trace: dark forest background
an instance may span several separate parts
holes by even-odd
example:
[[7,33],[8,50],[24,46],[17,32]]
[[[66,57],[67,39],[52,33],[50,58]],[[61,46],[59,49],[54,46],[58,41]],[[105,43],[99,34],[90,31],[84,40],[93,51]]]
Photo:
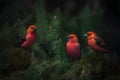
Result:
[[[0,0],[0,42],[0,80],[120,80],[120,46],[119,48],[120,42],[120,1],[118,0]],[[88,31],[94,31],[98,33],[104,40],[116,53],[115,55],[108,54],[104,53],[97,53],[90,50],[87,44],[87,39],[82,35]],[[66,54],[65,47],[66,41],[68,40],[64,37],[71,33],[75,33],[79,38],[79,41],[81,45],[81,50],[82,54],[81,59],[77,61],[71,62]],[[37,32],[37,39],[35,43],[29,51],[20,48],[16,48],[14,45],[15,41],[21,36],[25,34],[27,27],[32,24],[36,25],[38,29]]]

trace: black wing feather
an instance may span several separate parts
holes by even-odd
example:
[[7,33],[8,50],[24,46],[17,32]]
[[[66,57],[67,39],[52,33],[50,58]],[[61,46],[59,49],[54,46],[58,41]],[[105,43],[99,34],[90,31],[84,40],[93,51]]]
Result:
[[26,35],[24,35],[18,39],[15,43],[16,48],[17,47],[21,47],[21,44],[26,41],[26,37],[25,39]]
[[107,50],[109,50],[110,49],[108,45],[106,45],[106,43],[100,38],[98,37],[93,39],[95,40],[97,45]]

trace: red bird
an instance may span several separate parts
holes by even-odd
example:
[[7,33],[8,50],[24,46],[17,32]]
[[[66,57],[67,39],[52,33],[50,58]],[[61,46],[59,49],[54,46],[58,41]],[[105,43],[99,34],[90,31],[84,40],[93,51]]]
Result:
[[66,44],[66,50],[68,55],[72,60],[76,60],[80,59],[80,54],[81,56],[80,51],[80,44],[79,44],[77,36],[74,34],[70,34],[68,37],[68,42]]
[[19,39],[16,44],[18,46],[16,47],[26,48],[30,48],[34,43],[36,39],[36,26],[32,25],[28,27],[26,35]]
[[91,31],[90,31],[85,34],[83,35],[86,36],[87,36],[88,42],[88,44],[94,51],[99,52],[109,52],[110,51],[110,47],[98,36],[95,32]]

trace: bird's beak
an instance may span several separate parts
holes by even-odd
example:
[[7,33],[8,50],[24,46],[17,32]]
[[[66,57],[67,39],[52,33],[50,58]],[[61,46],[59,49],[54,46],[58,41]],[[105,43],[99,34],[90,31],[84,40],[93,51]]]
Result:
[[72,38],[68,35],[69,36],[64,36],[68,39]]
[[65,38],[69,39],[69,36],[65,36]]
[[82,35],[85,36],[89,36],[86,34]]

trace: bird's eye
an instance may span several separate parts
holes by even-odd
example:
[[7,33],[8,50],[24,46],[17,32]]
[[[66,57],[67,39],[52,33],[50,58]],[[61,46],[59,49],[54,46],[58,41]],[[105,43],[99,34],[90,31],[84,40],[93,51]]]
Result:
[[32,26],[31,29],[34,29]]
[[73,38],[75,36],[69,36],[69,38]]
[[91,36],[91,34],[86,34],[89,36]]

